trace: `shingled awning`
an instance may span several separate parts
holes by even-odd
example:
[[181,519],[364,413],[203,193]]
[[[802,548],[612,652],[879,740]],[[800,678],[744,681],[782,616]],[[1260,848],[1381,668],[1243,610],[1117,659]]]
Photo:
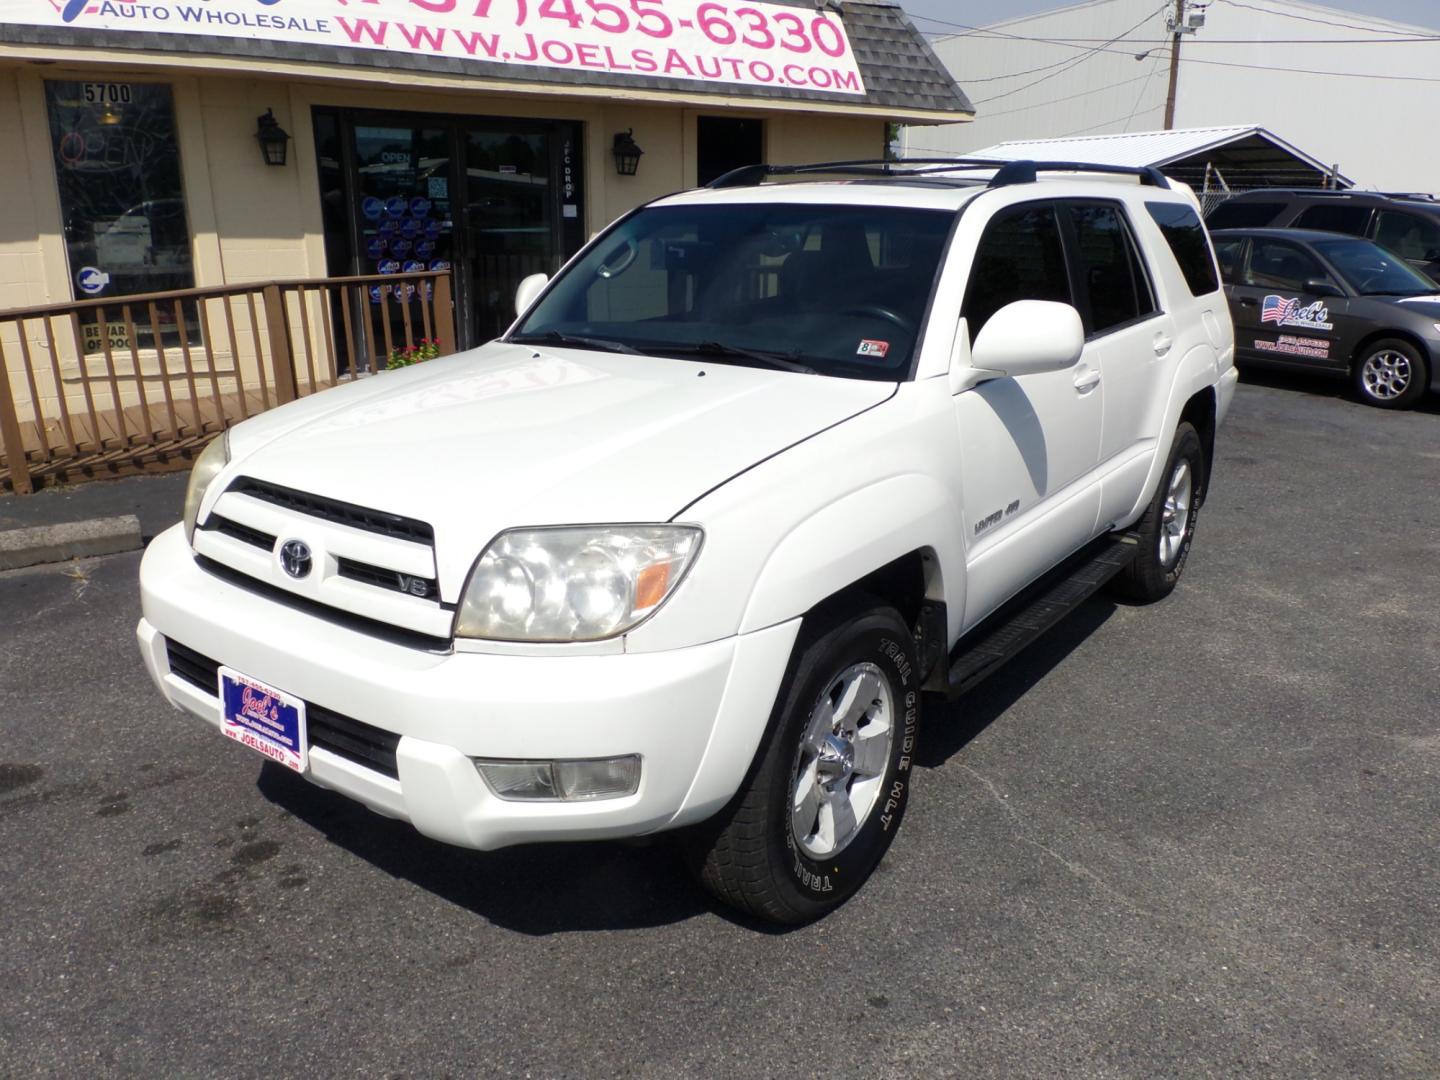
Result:
[[[399,71],[473,77],[486,83],[511,81],[555,86],[557,93],[612,88],[641,96],[734,97],[787,102],[813,102],[829,113],[839,106],[914,123],[943,123],[973,119],[972,104],[898,4],[890,0],[824,0],[824,10],[842,19],[864,83],[864,94],[838,93],[791,87],[704,82],[646,74],[623,75],[454,57],[281,41],[260,34],[242,37],[101,29],[76,22],[65,27],[0,23],[0,44],[103,49],[114,56],[154,64],[158,54],[184,54],[333,66],[337,79],[349,72]],[[816,12],[817,0],[765,0],[770,3]]]

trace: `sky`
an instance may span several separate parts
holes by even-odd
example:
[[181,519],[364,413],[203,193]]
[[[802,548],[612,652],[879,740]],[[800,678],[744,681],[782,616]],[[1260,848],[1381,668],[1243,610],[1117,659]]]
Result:
[[[924,22],[922,16],[929,16],[949,22],[971,25],[986,25],[1007,19],[1068,6],[1079,0],[900,0],[904,9],[916,19],[916,25],[923,31],[944,31],[944,27]],[[1384,19],[1440,29],[1440,4],[1433,0],[1307,0],[1323,6]]]

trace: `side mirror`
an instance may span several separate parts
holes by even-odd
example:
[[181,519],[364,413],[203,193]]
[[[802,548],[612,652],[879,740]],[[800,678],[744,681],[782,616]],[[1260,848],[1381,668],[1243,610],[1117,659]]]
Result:
[[1061,370],[1071,367],[1078,361],[1084,348],[1085,334],[1079,313],[1070,304],[1033,300],[1011,302],[994,314],[983,326],[971,351],[971,367],[1009,377]]
[[515,296],[516,317],[523,315],[544,288],[548,282],[548,275],[544,273],[537,273],[525,277],[518,285]]
[[1303,291],[1309,294],[1322,297],[1341,297],[1345,295],[1343,290],[1330,280],[1325,278],[1310,278],[1305,281]]

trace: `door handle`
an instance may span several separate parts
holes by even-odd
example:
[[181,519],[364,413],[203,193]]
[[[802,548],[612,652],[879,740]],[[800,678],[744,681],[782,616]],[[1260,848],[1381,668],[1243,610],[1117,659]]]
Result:
[[1239,303],[1243,306],[1252,307],[1257,306],[1258,301],[1254,299],[1241,297],[1243,298],[1239,298]]
[[1156,355],[1163,356],[1169,352],[1173,345],[1173,339],[1168,336],[1163,332],[1158,332],[1154,338],[1153,345]]
[[1074,380],[1074,386],[1080,393],[1084,394],[1095,388],[1101,381],[1101,372],[1092,368],[1077,375]]

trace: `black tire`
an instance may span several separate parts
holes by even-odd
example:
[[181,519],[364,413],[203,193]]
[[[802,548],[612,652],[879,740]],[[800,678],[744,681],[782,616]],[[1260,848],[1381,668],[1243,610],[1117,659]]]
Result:
[[[897,611],[872,601],[844,615],[834,612],[808,617],[771,719],[768,736],[739,794],[725,810],[686,837],[689,862],[700,882],[721,901],[763,920],[792,925],[813,921],[837,907],[857,891],[879,863],[897,831],[908,800],[921,697],[913,638]],[[850,731],[866,732],[888,708],[889,743],[881,772],[882,746],[858,755],[875,759],[868,773],[861,771],[855,749],[869,742],[863,735],[823,742],[828,756],[823,764],[805,739],[813,724],[825,726],[834,715],[826,692],[841,684],[858,688],[858,703],[874,692],[873,702]],[[826,847],[825,814],[835,823],[837,811],[818,808],[841,791],[859,827],[832,854],[806,846]],[[803,808],[793,816],[801,820],[812,796],[817,807],[815,832],[798,841],[792,823],[792,804]],[[832,748],[849,742],[856,770],[847,775]],[[828,784],[819,782],[826,768],[842,770]],[[814,794],[792,803],[792,797],[808,790]],[[883,680],[888,699],[881,699],[878,680]],[[855,808],[873,794],[862,815]],[[814,784],[801,783],[804,776],[814,777]],[[880,738],[878,727],[868,738]]]
[[1351,375],[1356,393],[1364,403],[1384,409],[1410,409],[1423,397],[1428,386],[1430,373],[1425,359],[1413,345],[1401,339],[1385,339],[1369,344],[1357,357]]
[[[1182,422],[1177,427],[1169,456],[1151,503],[1135,528],[1139,538],[1139,549],[1134,560],[1111,581],[1110,591],[1127,599],[1148,603],[1164,598],[1173,590],[1183,572],[1191,548],[1195,527],[1207,480],[1205,458],[1198,432],[1189,422]],[[1188,477],[1188,490],[1176,490],[1182,464]],[[1177,503],[1171,506],[1172,489]]]

